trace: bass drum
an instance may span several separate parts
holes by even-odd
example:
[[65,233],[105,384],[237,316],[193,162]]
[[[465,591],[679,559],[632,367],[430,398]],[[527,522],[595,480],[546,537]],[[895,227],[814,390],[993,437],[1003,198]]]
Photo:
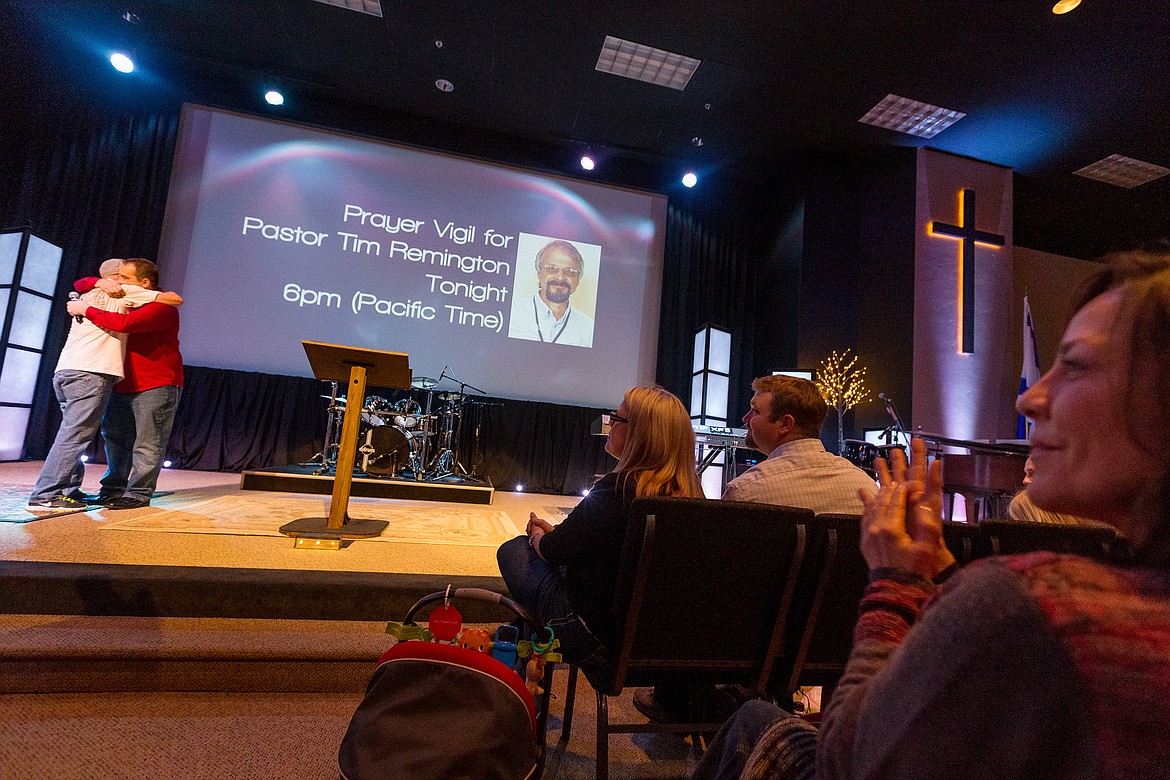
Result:
[[384,425],[366,431],[363,443],[359,448],[362,458],[362,470],[372,476],[392,476],[412,465],[415,453],[415,443],[413,434],[396,426]]

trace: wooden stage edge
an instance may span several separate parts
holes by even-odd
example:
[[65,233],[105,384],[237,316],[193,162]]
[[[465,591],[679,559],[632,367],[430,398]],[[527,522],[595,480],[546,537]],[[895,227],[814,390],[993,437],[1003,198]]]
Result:
[[[486,477],[481,483],[444,481],[428,482],[389,477],[385,478],[368,477],[356,471],[351,484],[350,497],[417,500],[486,505],[492,504],[495,489]],[[326,495],[333,493],[334,475],[315,475],[316,466],[290,465],[242,471],[240,489],[251,490]]]

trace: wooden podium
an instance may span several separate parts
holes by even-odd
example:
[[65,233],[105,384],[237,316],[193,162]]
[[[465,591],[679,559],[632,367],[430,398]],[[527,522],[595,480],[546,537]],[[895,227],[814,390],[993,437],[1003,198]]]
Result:
[[342,539],[377,537],[388,523],[380,520],[351,520],[347,513],[357,448],[357,440],[367,384],[390,388],[407,389],[411,386],[411,374],[407,354],[309,341],[301,341],[316,378],[328,381],[347,382],[346,407],[344,412],[329,515],[324,518],[300,518],[284,525],[278,530],[289,536],[322,539]]

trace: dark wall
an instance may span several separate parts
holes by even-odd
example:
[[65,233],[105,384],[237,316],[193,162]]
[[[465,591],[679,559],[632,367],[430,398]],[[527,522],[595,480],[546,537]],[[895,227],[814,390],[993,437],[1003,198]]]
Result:
[[[848,348],[860,358],[857,365],[867,367],[866,381],[872,400],[853,409],[845,418],[845,438],[862,438],[864,428],[884,428],[892,422],[877,394],[882,391],[894,400],[903,419],[910,426],[913,353],[913,315],[915,212],[915,158],[913,149],[892,149],[880,155],[865,159],[823,158],[807,160],[803,178],[806,192],[803,239],[804,247],[799,294],[799,367],[817,368],[835,349],[839,354]],[[836,448],[836,412],[831,409],[821,436],[829,449]]]

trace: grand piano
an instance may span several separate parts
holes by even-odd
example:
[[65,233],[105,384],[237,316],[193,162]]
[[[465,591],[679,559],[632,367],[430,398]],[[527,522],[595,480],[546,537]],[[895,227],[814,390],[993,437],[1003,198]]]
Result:
[[[927,442],[929,450],[942,459],[944,503],[943,512],[945,520],[951,520],[953,513],[953,498],[956,493],[964,497],[967,509],[967,521],[972,522],[990,518],[1006,518],[1008,505],[1015,494],[1021,489],[1025,462],[1031,449],[1028,445],[1015,442],[994,442],[961,440],[924,432],[916,432],[915,436]],[[944,447],[967,448],[967,454],[943,452]]]

